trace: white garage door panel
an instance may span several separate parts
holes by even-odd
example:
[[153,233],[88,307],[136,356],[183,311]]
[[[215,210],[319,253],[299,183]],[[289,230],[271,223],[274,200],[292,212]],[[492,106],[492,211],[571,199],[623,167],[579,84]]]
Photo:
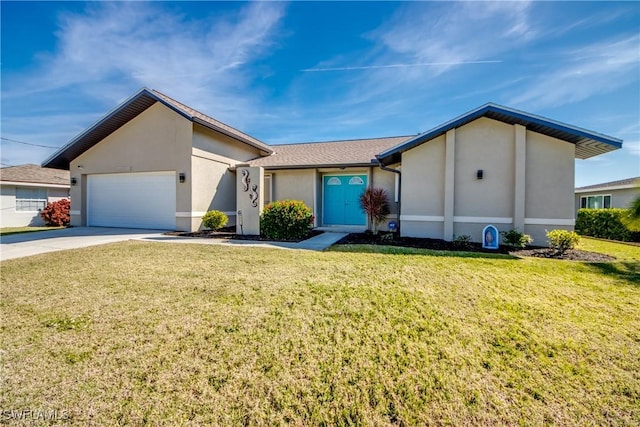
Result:
[[89,226],[120,227],[175,230],[176,187],[175,180],[175,172],[155,172],[153,173],[132,173],[89,175],[87,186],[87,213]]

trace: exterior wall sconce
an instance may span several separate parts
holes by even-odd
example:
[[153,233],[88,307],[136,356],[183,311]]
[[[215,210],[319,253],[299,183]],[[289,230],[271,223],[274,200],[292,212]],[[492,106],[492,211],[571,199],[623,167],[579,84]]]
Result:
[[484,171],[480,169],[478,170],[477,171],[476,176],[478,180],[482,180],[484,176]]
[[71,177],[71,178],[70,182],[72,186],[75,186],[77,183],[77,178],[75,177]]
[[184,183],[186,179],[186,174],[182,172],[180,173],[179,174],[179,181],[180,183]]

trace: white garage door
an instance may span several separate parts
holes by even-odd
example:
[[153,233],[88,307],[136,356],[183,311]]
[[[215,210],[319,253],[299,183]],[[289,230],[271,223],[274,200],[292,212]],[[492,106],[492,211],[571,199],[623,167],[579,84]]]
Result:
[[176,193],[175,172],[153,172],[151,173],[128,173],[89,175],[87,185],[87,225],[91,226],[160,229],[175,230]]

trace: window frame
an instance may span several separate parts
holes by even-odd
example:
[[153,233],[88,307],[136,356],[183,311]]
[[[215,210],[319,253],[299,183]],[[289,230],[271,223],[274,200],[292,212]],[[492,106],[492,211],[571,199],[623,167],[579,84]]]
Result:
[[[15,198],[15,212],[39,212],[46,207],[48,200],[48,192],[46,188],[38,187],[16,187]],[[19,192],[33,193],[27,197],[23,197],[26,195]]]
[[[593,209],[610,209],[612,206],[612,194],[595,194],[593,195],[580,196],[580,208],[582,209],[586,208]],[[602,207],[589,208],[589,198],[601,198],[602,203]],[[608,205],[607,207],[606,198],[608,198]]]
[[[266,206],[273,201],[273,175],[271,174],[265,174],[264,177],[263,183],[264,187],[263,202],[263,206]],[[268,199],[266,196],[267,196],[267,190],[269,195]]]

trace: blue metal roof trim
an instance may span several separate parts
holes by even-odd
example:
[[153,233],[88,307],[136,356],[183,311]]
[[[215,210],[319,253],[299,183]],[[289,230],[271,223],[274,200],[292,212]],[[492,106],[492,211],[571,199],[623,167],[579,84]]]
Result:
[[[532,130],[577,144],[585,139],[609,145],[617,149],[622,147],[622,140],[612,137],[528,113],[492,103],[488,103],[455,118],[412,139],[377,155],[376,158],[383,164],[389,159],[443,134],[452,129],[457,128],[481,117],[485,116],[511,124],[518,123]],[[499,115],[505,116],[512,120],[507,120]]]

